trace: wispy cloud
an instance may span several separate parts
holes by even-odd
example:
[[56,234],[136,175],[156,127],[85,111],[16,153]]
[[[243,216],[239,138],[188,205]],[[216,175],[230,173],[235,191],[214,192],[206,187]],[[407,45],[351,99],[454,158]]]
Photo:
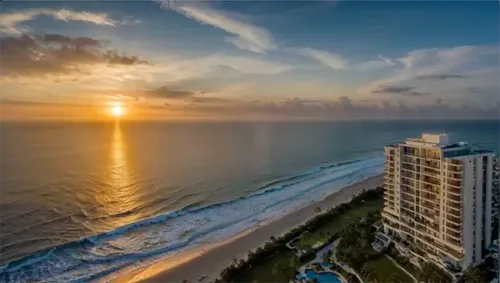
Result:
[[455,79],[461,79],[466,77],[462,75],[444,74],[431,74],[429,75],[424,75],[418,76],[415,78],[422,80],[438,80]]
[[310,48],[299,48],[295,50],[300,55],[308,57],[322,64],[335,70],[340,70],[348,68],[348,62],[341,57],[340,55],[328,52]]
[[230,43],[241,49],[247,50],[258,53],[264,53],[270,50],[275,50],[278,46],[274,41],[269,31],[265,29],[249,23],[236,19],[226,12],[214,9],[207,6],[189,4],[184,2],[160,1],[163,8],[170,9],[198,22],[218,28],[234,35],[234,36],[225,38],[226,42]]
[[431,94],[424,92],[414,91],[415,87],[405,86],[379,86],[379,87],[371,92],[375,94],[380,93],[393,94],[397,94],[405,96],[426,96]]
[[[452,48],[443,48],[421,49],[409,52],[406,56],[390,60],[400,63],[395,66],[402,66],[396,69],[392,74],[383,79],[374,81],[368,85],[362,86],[359,90],[360,93],[365,94],[375,93],[381,87],[389,85],[405,85],[409,84],[425,88],[431,87],[430,82],[432,81],[433,85],[451,79],[471,80],[472,76],[467,73],[478,68],[478,63],[485,65],[498,64],[498,48],[491,46],[461,46]],[[422,84],[427,80],[429,84]],[[473,75],[478,78],[480,75]]]
[[34,36],[32,37],[25,35],[18,37],[1,37],[0,40],[0,65],[2,66],[0,74],[5,77],[36,76],[43,76],[49,74],[83,74],[82,66],[92,64],[100,64],[125,66],[147,64],[147,62],[135,56],[120,55],[116,50],[102,47],[102,41],[87,37],[72,37],[55,34],[47,34],[42,36]]
[[180,90],[171,88],[166,86],[163,86],[158,88],[149,90],[146,91],[146,95],[149,96],[157,98],[174,99],[183,99],[196,95],[196,91],[186,90]]
[[295,49],[289,49],[300,55],[311,58],[321,64],[330,68],[334,70],[344,70],[348,69],[360,71],[371,71],[377,69],[391,67],[397,65],[394,61],[388,58],[379,55],[378,59],[369,61],[361,62],[355,62],[350,63],[339,54],[333,53],[327,51],[319,50],[311,48],[297,48]]
[[[29,31],[30,30],[27,26],[23,25],[24,22],[32,20],[39,16],[48,16],[61,21],[78,21],[92,23],[97,25],[110,26],[115,26],[120,24],[123,22],[112,19],[105,13],[98,13],[83,11],[76,11],[64,9],[52,10],[54,9],[31,9],[27,10],[18,11],[7,13],[3,13],[0,19],[0,33],[11,35],[18,35]],[[138,21],[127,17],[123,23],[125,24],[138,23]]]

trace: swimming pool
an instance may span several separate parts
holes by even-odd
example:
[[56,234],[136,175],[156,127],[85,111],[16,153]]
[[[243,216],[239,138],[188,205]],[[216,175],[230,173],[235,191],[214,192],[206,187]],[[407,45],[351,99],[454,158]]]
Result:
[[306,269],[305,271],[307,278],[313,280],[311,279],[317,278],[319,282],[320,283],[341,283],[341,282],[337,275],[333,273],[329,272],[327,272],[317,273],[310,269]]

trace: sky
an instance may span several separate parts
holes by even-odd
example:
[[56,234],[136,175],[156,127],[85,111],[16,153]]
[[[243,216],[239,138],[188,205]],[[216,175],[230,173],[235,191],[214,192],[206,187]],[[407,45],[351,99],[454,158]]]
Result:
[[159,119],[286,120],[305,119],[336,120],[367,119],[499,119],[499,67],[499,1],[318,1],[227,1],[209,2],[187,1],[10,1],[0,2],[0,120],[58,119],[110,119],[109,108],[119,104],[125,111],[124,119]]

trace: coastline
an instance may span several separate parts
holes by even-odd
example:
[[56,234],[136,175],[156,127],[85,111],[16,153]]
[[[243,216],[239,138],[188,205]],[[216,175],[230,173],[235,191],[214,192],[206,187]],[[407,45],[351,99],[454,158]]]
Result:
[[316,208],[320,207],[322,211],[350,201],[353,196],[359,193],[364,189],[372,189],[382,184],[382,176],[378,175],[343,188],[336,192],[330,194],[320,201],[313,202],[295,211],[286,214],[278,218],[257,226],[228,240],[201,248],[189,250],[178,254],[170,258],[161,260],[144,267],[138,268],[110,281],[115,283],[132,282],[180,282],[185,279],[196,283],[201,275],[206,275],[205,283],[215,279],[226,266],[230,265],[234,258],[239,259],[246,257],[249,250],[253,250],[267,242],[271,236],[277,237],[317,215]]

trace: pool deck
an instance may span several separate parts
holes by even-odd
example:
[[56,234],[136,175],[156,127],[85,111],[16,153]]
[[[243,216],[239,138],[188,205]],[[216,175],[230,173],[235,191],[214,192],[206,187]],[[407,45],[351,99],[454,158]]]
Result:
[[[319,263],[320,265],[323,261],[323,255],[329,251],[330,249],[334,254],[334,250],[338,242],[336,241],[326,246],[317,252],[316,255],[315,259],[314,259],[300,267],[299,270],[299,276],[303,278],[307,277],[305,272],[307,268],[308,269],[314,270],[313,265]],[[339,273],[331,269],[330,267],[322,265],[324,269],[323,271],[313,271],[319,274],[320,273],[332,273],[336,275],[342,283],[348,283],[348,281]],[[300,283],[300,278],[299,281]]]

